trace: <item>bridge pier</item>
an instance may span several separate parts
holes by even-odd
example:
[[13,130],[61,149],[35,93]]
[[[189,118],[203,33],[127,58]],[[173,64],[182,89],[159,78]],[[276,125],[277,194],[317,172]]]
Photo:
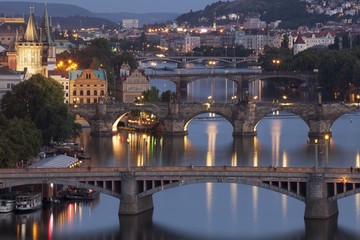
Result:
[[318,142],[323,142],[328,135],[328,137],[332,136],[331,129],[331,121],[329,120],[311,120],[310,119],[309,124],[310,129],[308,134],[310,141],[310,143],[315,143],[315,138],[316,140],[317,138]]
[[119,211],[119,215],[133,215],[141,213],[153,209],[153,202],[152,195],[145,196],[140,198],[137,196],[138,192],[138,188],[134,173],[129,171],[122,173],[121,189],[121,193]]
[[328,193],[327,184],[324,177],[324,174],[318,173],[309,173],[307,177],[307,184],[305,206],[305,211],[304,218],[309,219],[327,219],[337,214],[338,214],[338,206],[337,201],[328,201]]
[[96,109],[96,113],[94,117],[90,119],[91,133],[91,135],[100,136],[110,136],[113,134],[112,131],[112,127],[113,121],[111,117],[106,114],[106,104],[102,103],[98,103]]

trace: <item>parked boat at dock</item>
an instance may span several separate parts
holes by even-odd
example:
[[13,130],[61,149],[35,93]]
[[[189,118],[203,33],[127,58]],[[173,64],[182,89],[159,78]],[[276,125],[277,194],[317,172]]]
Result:
[[6,192],[0,194],[0,214],[3,213],[7,213],[15,210],[16,206],[16,196],[20,193],[16,192]]
[[16,211],[24,212],[39,209],[42,207],[42,194],[38,192],[25,192],[27,193],[22,193],[17,196],[16,197]]
[[59,195],[62,195],[64,199],[69,200],[81,200],[85,201],[88,200],[92,200],[96,199],[99,195],[99,192],[95,191],[94,191],[91,189],[81,188],[77,188],[69,187],[62,191],[63,192]]

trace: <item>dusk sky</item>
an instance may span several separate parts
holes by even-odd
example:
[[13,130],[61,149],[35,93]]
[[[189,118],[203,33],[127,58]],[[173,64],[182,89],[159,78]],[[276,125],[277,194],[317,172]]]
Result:
[[31,1],[27,1],[25,2],[54,3],[62,3],[78,5],[78,6],[83,7],[93,12],[123,12],[140,13],[163,12],[184,13],[189,11],[194,9],[194,11],[203,9],[206,5],[220,1],[218,0],[102,0],[104,1],[98,0],[33,0]]

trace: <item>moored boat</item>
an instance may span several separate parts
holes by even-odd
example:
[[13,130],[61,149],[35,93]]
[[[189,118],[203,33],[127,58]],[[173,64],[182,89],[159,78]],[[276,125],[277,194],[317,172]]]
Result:
[[7,192],[0,194],[0,214],[3,213],[7,213],[15,210],[16,206],[16,196],[20,193],[16,192]]
[[17,196],[16,197],[16,210],[19,211],[30,211],[38,209],[42,207],[42,194],[38,192],[25,192],[27,193],[22,193]]
[[72,188],[68,187],[70,188],[65,189],[63,193],[64,198],[68,200],[81,200],[85,201],[88,200],[92,200],[96,199],[99,195],[99,192],[95,191],[91,190],[93,189],[77,188]]

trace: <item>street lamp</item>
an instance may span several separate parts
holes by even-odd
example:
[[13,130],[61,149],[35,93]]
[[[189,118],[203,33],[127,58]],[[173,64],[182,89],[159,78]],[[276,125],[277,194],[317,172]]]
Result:
[[285,104],[286,106],[287,100],[287,96],[285,94],[283,97]]
[[316,139],[318,138],[314,139],[315,147],[315,169],[319,168],[318,167],[318,139]]
[[360,95],[358,94],[356,95],[357,103],[358,108],[359,107],[360,99]]
[[275,66],[275,69],[279,69],[278,68],[281,62],[280,59],[273,59],[272,62]]
[[231,99],[233,103],[236,103],[237,99],[237,96],[232,96]]
[[329,150],[329,141],[330,137],[329,134],[325,134],[324,138],[325,140],[325,158],[326,162],[324,163],[326,163],[326,167],[328,166],[328,162],[329,152],[328,154]]

